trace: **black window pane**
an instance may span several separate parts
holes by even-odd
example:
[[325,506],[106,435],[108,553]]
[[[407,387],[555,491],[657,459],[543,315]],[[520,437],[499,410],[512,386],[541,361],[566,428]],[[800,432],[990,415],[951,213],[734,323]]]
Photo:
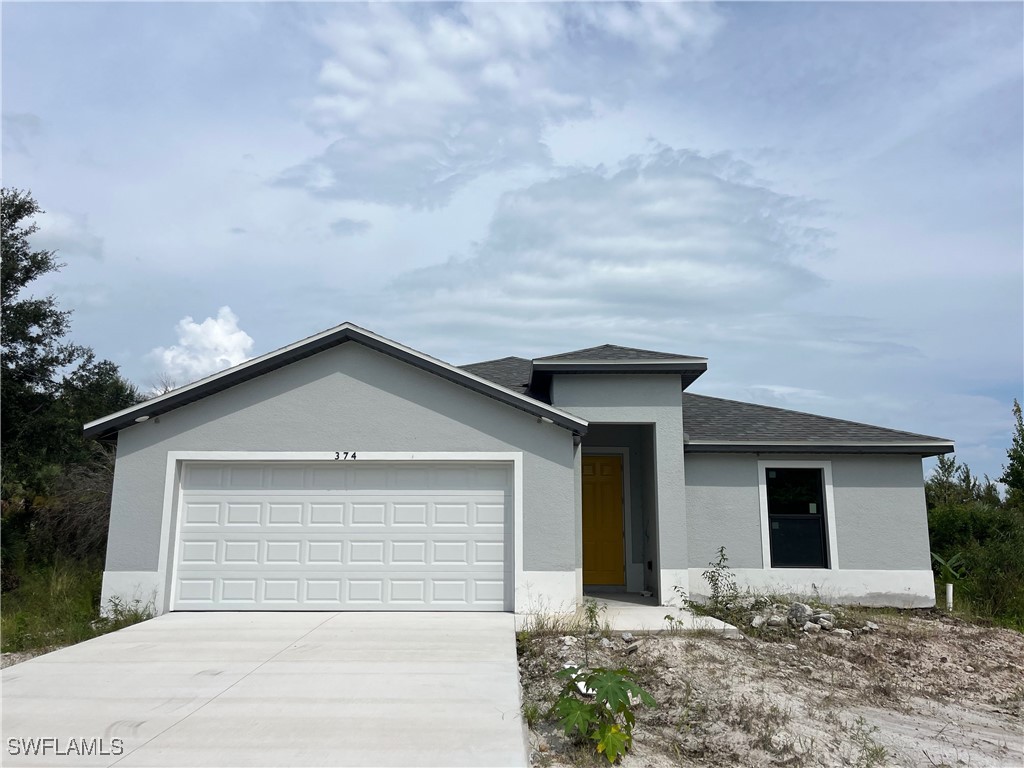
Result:
[[772,567],[826,567],[823,527],[820,520],[809,516],[800,517],[770,518],[771,534],[770,538]]
[[824,507],[822,471],[814,468],[784,469],[776,469],[768,468],[766,472],[766,480],[769,514],[807,514],[824,515]]

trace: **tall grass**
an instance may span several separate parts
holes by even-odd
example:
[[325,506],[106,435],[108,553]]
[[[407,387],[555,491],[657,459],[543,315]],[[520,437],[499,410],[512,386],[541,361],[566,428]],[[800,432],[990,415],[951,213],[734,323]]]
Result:
[[107,616],[100,617],[101,569],[93,565],[72,561],[64,561],[30,570],[22,574],[18,588],[4,593],[0,611],[0,646],[3,652],[41,650],[74,644],[146,619],[152,615],[151,607],[138,604],[127,605],[116,603],[107,606]]

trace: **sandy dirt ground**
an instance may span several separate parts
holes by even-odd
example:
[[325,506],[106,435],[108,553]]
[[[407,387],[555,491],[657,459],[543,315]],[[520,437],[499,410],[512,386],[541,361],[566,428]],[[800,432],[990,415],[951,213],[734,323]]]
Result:
[[[977,627],[932,611],[856,613],[852,622],[875,621],[878,631],[848,638],[788,631],[773,639],[727,638],[707,633],[662,633],[639,636],[629,644],[617,633],[604,633],[612,647],[602,647],[599,637],[589,639],[590,666],[627,667],[658,702],[658,708],[638,708],[634,748],[621,763],[626,766],[820,766],[824,768],[887,766],[991,766],[1024,767],[1024,635],[1009,630]],[[533,723],[530,733],[534,766],[608,765],[605,759],[563,737],[548,713],[560,687],[552,675],[567,662],[583,666],[583,641],[567,644],[561,635],[528,633],[519,635],[524,711]]]
[[0,668],[5,668],[21,662],[26,661],[37,656],[58,649],[56,648],[50,648],[48,649],[19,652],[7,652],[0,654]]

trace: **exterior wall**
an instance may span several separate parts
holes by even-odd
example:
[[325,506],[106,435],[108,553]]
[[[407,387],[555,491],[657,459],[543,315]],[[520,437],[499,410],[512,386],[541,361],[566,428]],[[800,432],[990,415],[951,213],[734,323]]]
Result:
[[143,596],[149,590],[157,593],[160,610],[170,573],[160,573],[161,541],[169,451],[257,451],[332,452],[338,450],[374,452],[523,452],[523,566],[527,583],[516,585],[518,590],[528,588],[555,604],[575,604],[576,543],[574,539],[576,508],[573,440],[570,432],[355,343],[347,343],[122,431],[119,435],[104,585],[104,602],[110,594]]
[[687,584],[688,556],[681,397],[681,381],[678,375],[586,374],[565,374],[552,376],[552,404],[594,424],[652,424],[654,449],[649,461],[654,478],[654,493],[647,497],[647,508],[653,512],[654,527],[649,530],[656,554],[654,565],[659,597],[663,602],[673,598],[673,586]]
[[837,558],[830,569],[776,569],[763,562],[759,492],[758,461],[793,461],[794,455],[714,454],[690,454],[686,455],[689,543],[691,594],[706,594],[707,585],[700,576],[707,563],[715,560],[718,547],[726,545],[730,566],[739,578],[752,587],[809,594],[817,590],[823,598],[847,602],[925,606],[934,605],[934,589],[931,569],[921,460],[916,456],[868,455],[798,456],[802,460],[831,462],[834,508],[826,511],[835,521]]
[[730,568],[763,568],[762,557],[758,489],[757,456],[742,454],[692,454],[686,454],[687,481],[689,562],[693,567],[702,568],[717,558],[717,549],[726,545]]

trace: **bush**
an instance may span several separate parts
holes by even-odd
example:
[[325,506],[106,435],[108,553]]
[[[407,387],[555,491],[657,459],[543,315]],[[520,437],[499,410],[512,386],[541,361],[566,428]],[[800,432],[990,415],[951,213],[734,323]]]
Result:
[[51,558],[66,559],[102,564],[105,555],[114,469],[114,452],[98,443],[93,443],[89,460],[79,464],[69,465],[55,482],[53,495],[37,506],[30,537],[37,561],[45,561]]
[[[938,505],[929,511],[929,526],[932,551],[945,562],[960,556],[963,576],[957,583],[958,594],[968,602],[975,616],[1024,631],[1024,517],[1018,511],[977,502]],[[936,578],[943,578],[941,563],[936,563]]]

